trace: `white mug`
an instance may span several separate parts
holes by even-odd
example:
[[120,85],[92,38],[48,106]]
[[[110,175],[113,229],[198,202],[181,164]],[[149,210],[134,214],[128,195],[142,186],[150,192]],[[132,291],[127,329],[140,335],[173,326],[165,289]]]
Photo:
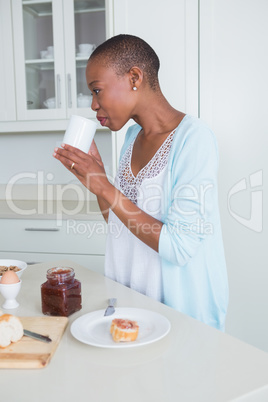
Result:
[[54,46],[48,46],[47,49],[47,55],[52,56],[50,57],[54,57]]
[[40,53],[41,59],[47,58],[46,57],[48,54],[47,50],[41,50]]
[[49,98],[42,103],[48,108],[51,109],[56,107],[56,101],[54,96],[53,98]]
[[96,47],[96,45],[94,44],[80,44],[78,45],[79,51],[79,53],[83,54],[90,55]]
[[85,95],[84,96],[81,92],[79,95],[78,93],[77,100],[77,106],[78,108],[82,108],[89,107],[91,103],[91,96]]
[[93,121],[83,117],[75,115],[72,115],[69,122],[68,126],[63,139],[63,143],[68,144],[81,150],[86,153],[88,153],[96,131],[97,123]]

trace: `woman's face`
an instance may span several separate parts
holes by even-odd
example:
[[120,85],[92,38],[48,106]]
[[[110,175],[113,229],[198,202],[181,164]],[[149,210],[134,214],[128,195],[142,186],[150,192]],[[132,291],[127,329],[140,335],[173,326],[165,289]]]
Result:
[[134,96],[129,75],[128,73],[123,76],[118,76],[112,68],[104,67],[97,61],[90,61],[87,66],[86,73],[87,84],[93,96],[91,107],[93,110],[97,112],[97,118],[103,127],[104,125],[114,131],[121,129],[131,117],[133,113],[134,103]]

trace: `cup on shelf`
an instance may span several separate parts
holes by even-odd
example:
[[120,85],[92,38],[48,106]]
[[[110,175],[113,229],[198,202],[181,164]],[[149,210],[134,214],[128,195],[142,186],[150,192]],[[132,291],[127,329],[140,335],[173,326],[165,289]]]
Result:
[[82,95],[84,94],[80,93],[77,96],[77,107],[80,108],[86,107],[90,107],[91,101],[91,97],[87,95]]
[[49,109],[52,109],[56,107],[56,101],[54,97],[53,98],[49,98],[43,102],[44,106]]
[[48,53],[47,54],[47,50],[42,50],[41,49],[40,54],[41,59],[45,59]]
[[81,150],[86,153],[88,153],[90,147],[96,131],[97,123],[93,121],[83,117],[75,115],[72,115],[69,122],[68,126],[63,139],[63,143],[68,144]]
[[79,44],[78,47],[79,51],[78,55],[90,56],[90,55],[94,50],[96,47],[96,45],[94,44]]
[[47,49],[47,57],[52,58],[54,58],[54,46],[48,46]]

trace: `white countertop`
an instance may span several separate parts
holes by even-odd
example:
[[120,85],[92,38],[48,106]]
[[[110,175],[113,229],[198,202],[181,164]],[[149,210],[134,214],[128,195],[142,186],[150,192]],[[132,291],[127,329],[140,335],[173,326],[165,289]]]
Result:
[[[82,310],[70,316],[68,326],[54,356],[46,368],[33,370],[13,369],[2,369],[0,375],[1,401],[15,402],[22,401],[62,401],[127,402],[181,402],[268,401],[268,354],[219,331],[205,325],[168,307],[87,269],[68,261],[39,264],[27,268],[22,277],[22,289],[17,299],[20,304],[18,308],[8,312],[20,316],[42,316],[40,286],[46,279],[46,272],[48,268],[59,265],[73,266],[77,277],[82,283]],[[86,313],[105,308],[109,297],[117,297],[117,307],[135,307],[155,311],[170,319],[171,331],[166,337],[154,343],[134,348],[122,349],[113,349],[99,348],[84,344],[76,340],[70,333],[70,325],[77,318]],[[4,300],[0,297],[1,305]]]

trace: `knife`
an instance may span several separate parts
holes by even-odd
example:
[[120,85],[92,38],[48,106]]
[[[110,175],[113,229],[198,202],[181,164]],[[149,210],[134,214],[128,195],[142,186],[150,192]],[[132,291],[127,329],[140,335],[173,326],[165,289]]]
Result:
[[104,316],[108,316],[113,314],[115,311],[115,310],[114,306],[117,300],[116,298],[113,298],[109,299],[109,304],[105,311]]
[[28,330],[24,329],[24,335],[40,341],[47,342],[47,343],[53,341],[47,336],[45,336]]

